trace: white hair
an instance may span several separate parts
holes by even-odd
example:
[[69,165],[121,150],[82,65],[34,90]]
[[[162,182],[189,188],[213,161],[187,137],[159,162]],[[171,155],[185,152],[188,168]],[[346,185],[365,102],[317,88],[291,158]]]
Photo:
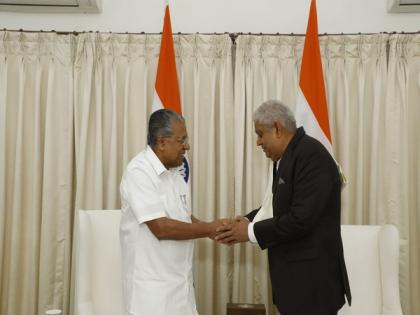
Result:
[[273,127],[275,122],[279,123],[285,128],[289,131],[293,133],[296,131],[296,121],[293,112],[285,105],[281,102],[276,100],[268,100],[261,104],[255,111],[253,115],[253,119],[254,123],[258,122],[269,127]]

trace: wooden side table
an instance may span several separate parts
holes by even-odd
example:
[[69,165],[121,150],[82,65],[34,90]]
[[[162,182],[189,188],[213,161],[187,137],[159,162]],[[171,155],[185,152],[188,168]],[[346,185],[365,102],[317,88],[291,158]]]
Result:
[[265,305],[263,304],[257,304],[237,303],[227,303],[227,315],[264,315],[266,314]]

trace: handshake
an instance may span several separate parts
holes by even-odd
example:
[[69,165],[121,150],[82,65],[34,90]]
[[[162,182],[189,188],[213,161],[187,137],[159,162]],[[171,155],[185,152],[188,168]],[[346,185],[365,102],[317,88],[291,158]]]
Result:
[[227,219],[229,218],[219,219],[209,223],[209,237],[214,240],[220,243],[227,245],[232,245],[236,243],[249,241],[248,232],[248,227],[249,223],[250,223],[248,219],[242,216],[237,216],[233,219]]

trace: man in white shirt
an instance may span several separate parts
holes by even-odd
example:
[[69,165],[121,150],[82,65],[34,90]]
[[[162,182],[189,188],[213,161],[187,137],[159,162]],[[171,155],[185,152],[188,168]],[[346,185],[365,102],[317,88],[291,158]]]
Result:
[[120,236],[122,249],[124,292],[126,314],[135,315],[197,315],[193,282],[193,239],[203,237],[215,238],[216,230],[222,223],[221,219],[208,223],[199,221],[191,214],[191,200],[188,186],[179,172],[178,167],[182,165],[185,153],[190,149],[184,118],[173,111],[162,109],[153,113],[149,119],[148,132],[148,146],[129,163],[122,179],[120,187],[122,204],[122,216],[120,228]]

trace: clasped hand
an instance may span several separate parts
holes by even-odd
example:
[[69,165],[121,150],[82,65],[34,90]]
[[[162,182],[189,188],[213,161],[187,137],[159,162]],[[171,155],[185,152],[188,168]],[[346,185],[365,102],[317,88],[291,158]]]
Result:
[[220,243],[228,245],[232,245],[236,243],[249,241],[248,232],[248,228],[249,222],[247,218],[238,215],[235,219],[227,220],[223,221],[223,224],[216,229],[216,235],[214,239]]

